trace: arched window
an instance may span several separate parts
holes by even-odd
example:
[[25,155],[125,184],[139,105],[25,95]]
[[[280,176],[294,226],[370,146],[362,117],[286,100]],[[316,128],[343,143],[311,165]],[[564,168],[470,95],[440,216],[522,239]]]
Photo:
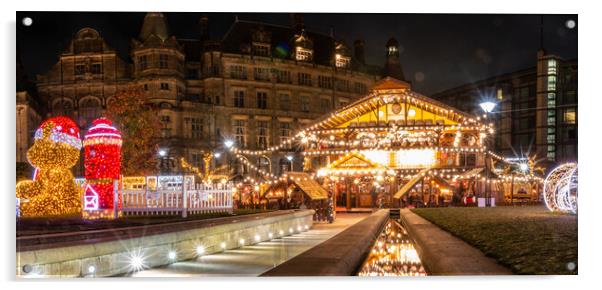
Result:
[[283,174],[287,172],[291,171],[292,166],[292,162],[285,158],[281,158],[279,161],[280,174]]
[[87,98],[81,102],[79,110],[79,122],[81,127],[87,128],[93,121],[101,116],[102,110],[99,100],[95,98]]
[[61,100],[56,101],[52,107],[52,115],[55,116],[66,116],[72,118],[73,116],[73,106],[71,102],[69,100],[65,99],[61,99]]
[[260,156],[258,159],[258,168],[267,172],[271,173],[271,164],[270,159],[269,159],[265,156]]

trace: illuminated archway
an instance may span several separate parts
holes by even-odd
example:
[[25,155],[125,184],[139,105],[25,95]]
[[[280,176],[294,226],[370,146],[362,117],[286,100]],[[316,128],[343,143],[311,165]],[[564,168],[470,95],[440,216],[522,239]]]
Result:
[[553,170],[546,178],[544,182],[544,187],[543,194],[545,203],[549,210],[575,214],[577,213],[578,181],[578,170],[577,163],[567,163],[559,166]]

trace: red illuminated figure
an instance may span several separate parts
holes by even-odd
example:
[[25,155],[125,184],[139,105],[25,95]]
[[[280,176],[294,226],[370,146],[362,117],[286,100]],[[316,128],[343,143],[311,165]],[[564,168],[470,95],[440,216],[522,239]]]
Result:
[[[92,126],[88,131],[84,138],[83,144],[84,148],[84,154],[85,176],[87,184],[84,200],[84,209],[89,210],[112,210],[114,207],[114,194],[113,181],[120,178],[121,152],[122,141],[120,132],[113,126],[111,121],[105,118],[100,118],[93,121]],[[118,200],[118,205],[121,206],[121,200]]]

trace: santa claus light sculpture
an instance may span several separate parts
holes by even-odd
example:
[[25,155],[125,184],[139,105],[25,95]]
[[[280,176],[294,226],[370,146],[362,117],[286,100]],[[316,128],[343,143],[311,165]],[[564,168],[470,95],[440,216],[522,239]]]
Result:
[[83,144],[84,148],[84,162],[86,183],[87,183],[84,195],[84,210],[88,217],[113,217],[115,206],[120,207],[121,201],[115,194],[114,181],[120,179],[121,153],[121,149],[122,141],[120,132],[113,126],[111,121],[105,118],[100,118],[93,121],[92,126],[88,131],[84,138]]

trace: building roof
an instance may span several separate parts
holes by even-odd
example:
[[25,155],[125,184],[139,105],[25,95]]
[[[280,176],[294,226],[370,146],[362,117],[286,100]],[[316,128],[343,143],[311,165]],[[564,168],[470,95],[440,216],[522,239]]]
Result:
[[160,38],[164,41],[169,37],[169,31],[165,17],[163,13],[157,12],[148,12],[145,16],[140,34],[139,35],[139,39],[144,42],[149,36],[154,35]]
[[461,121],[474,120],[475,116],[461,111],[455,108],[433,99],[417,93],[411,90],[408,83],[390,77],[386,77],[374,85],[371,89],[371,92],[364,97],[341,108],[328,115],[322,117],[305,130],[324,129],[328,129],[333,128],[350,121],[358,116],[368,113],[376,109],[383,104],[383,97],[390,94],[403,94],[408,98],[411,103],[423,103],[425,111],[436,113],[440,111],[444,112],[453,119]]
[[[249,21],[239,20],[234,22],[228,31],[224,36],[221,42],[222,51],[226,53],[243,54],[249,54],[245,50],[244,46],[250,47],[253,41],[253,35],[259,31],[266,31],[270,36],[271,55],[275,58],[288,59],[292,59],[295,36],[303,34],[311,41],[313,48],[313,63],[326,66],[333,66],[333,57],[335,53],[337,43],[343,43],[330,36],[306,30],[300,31],[296,31],[293,27]],[[352,68],[357,71],[373,74],[379,74],[381,68],[376,66],[363,64],[355,59],[352,54],[348,54],[352,59]]]

